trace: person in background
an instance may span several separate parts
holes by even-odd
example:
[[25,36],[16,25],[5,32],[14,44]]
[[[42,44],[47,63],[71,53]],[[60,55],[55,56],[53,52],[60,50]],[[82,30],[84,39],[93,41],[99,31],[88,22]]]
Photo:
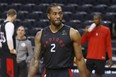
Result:
[[2,56],[1,57],[1,73],[2,77],[17,77],[16,61],[16,57],[15,42],[15,36],[14,32],[15,34],[14,30],[15,32],[15,27],[13,23],[16,19],[17,15],[17,13],[15,9],[9,9],[7,12],[7,16],[6,20],[2,23],[0,30],[0,46],[2,54],[1,52]]
[[33,54],[33,51],[31,41],[28,40],[25,35],[26,34],[25,29],[23,26],[19,26],[17,29],[16,34],[17,34],[16,39],[16,45],[17,59],[18,75],[20,77],[27,77],[28,69],[29,68],[27,68],[29,64]]
[[94,15],[93,20],[94,18],[94,24],[95,22],[96,26],[91,32],[88,32],[88,27],[85,28],[85,31],[83,35],[82,34],[81,44],[84,44],[87,40],[88,42],[88,46],[87,57],[86,55],[87,60],[86,64],[89,71],[89,77],[91,76],[91,73],[94,68],[95,68],[96,77],[102,77],[102,76],[104,73],[106,61],[106,53],[108,53],[108,59],[109,57],[108,63],[110,68],[112,65],[112,51],[111,40],[110,29],[107,27],[101,24],[102,18],[101,20],[101,16],[97,14],[98,15]]

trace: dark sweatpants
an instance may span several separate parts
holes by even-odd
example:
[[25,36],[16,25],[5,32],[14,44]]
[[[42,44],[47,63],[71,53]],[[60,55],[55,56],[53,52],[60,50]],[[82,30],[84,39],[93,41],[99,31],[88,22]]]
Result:
[[21,61],[23,62],[17,63],[18,69],[18,77],[27,77],[27,72],[28,74],[27,67],[27,63],[25,61]]

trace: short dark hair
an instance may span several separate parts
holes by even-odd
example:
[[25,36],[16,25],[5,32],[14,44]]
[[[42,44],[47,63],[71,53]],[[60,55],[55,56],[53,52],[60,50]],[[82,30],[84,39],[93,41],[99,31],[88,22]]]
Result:
[[21,25],[17,27],[15,31],[16,33],[15,34],[17,35],[17,31],[20,27],[24,28],[25,36],[27,36],[26,32],[27,34],[27,28],[25,26]]
[[7,12],[8,17],[9,16],[13,16],[17,14],[16,10],[14,9],[9,9]]
[[60,6],[61,7],[58,3],[54,3],[50,4],[50,5],[47,10],[48,15],[50,12],[52,7]]
[[96,16],[100,18],[101,19],[102,19],[101,14],[94,14],[94,16]]
[[17,31],[19,27],[25,28],[24,29],[25,33],[26,31],[26,27],[25,27],[21,25],[17,27]]

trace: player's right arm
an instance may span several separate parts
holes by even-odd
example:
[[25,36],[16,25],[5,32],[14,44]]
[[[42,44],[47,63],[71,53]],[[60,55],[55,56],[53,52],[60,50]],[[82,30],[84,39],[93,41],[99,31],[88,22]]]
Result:
[[35,45],[34,54],[31,60],[29,68],[28,77],[34,77],[38,68],[38,64],[40,60],[41,44],[40,40],[42,32],[42,31],[40,31],[36,34],[35,39]]

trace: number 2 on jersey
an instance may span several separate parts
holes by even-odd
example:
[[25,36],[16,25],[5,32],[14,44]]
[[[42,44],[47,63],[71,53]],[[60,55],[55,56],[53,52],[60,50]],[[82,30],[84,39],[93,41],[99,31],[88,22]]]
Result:
[[51,47],[51,52],[55,52],[55,49],[56,45],[55,44],[51,44],[52,48]]

